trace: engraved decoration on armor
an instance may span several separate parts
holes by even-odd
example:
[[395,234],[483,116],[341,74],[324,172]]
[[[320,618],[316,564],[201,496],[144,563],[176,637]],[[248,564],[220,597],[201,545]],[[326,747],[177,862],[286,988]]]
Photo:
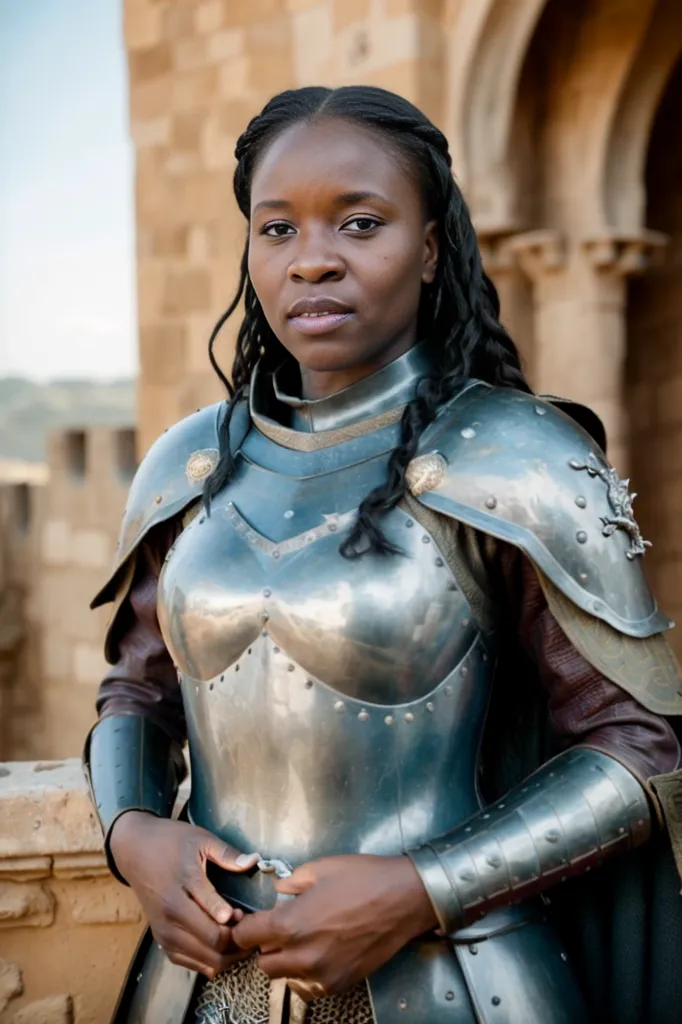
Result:
[[215,468],[218,462],[219,457],[219,453],[217,449],[203,449],[194,452],[188,459],[186,467],[186,475],[190,484],[195,484],[206,479]]
[[644,555],[647,548],[651,547],[651,542],[643,539],[639,526],[634,516],[633,504],[636,494],[629,492],[629,480],[621,480],[614,468],[600,465],[594,454],[590,453],[585,462],[571,460],[570,467],[578,471],[586,471],[590,477],[598,477],[607,485],[607,496],[613,515],[601,517],[603,535],[608,537],[621,529],[629,535],[630,546],[625,556],[632,561],[636,556]]
[[406,480],[411,494],[416,497],[439,486],[444,479],[447,469],[447,460],[438,451],[415,457],[408,465],[406,471]]
[[275,558],[302,550],[306,546],[327,535],[341,530],[352,521],[356,513],[354,509],[342,514],[329,514],[323,515],[324,523],[312,529],[280,542],[273,542],[252,528],[230,501],[223,511],[223,515],[234,527],[239,535],[243,537],[250,545]]

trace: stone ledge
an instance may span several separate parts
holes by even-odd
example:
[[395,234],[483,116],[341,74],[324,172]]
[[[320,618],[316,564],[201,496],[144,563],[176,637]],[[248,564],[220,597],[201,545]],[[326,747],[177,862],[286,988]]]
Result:
[[65,871],[69,877],[89,877],[106,871],[100,830],[90,801],[79,759],[55,762],[9,762],[0,766],[0,877],[35,878]]

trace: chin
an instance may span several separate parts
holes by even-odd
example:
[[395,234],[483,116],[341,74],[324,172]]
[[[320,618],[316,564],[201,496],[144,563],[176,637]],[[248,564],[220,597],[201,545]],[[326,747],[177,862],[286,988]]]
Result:
[[314,339],[297,339],[295,345],[284,345],[302,368],[319,372],[345,370],[372,359],[373,353],[368,353],[365,347],[353,341],[329,334],[329,336],[320,336]]

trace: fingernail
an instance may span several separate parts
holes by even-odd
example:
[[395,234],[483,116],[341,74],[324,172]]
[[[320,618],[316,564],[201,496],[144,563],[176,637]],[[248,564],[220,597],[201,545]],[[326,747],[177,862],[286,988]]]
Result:
[[249,854],[241,854],[237,856],[235,863],[237,866],[242,867],[250,866],[255,863],[260,859],[260,855],[257,853],[251,853]]

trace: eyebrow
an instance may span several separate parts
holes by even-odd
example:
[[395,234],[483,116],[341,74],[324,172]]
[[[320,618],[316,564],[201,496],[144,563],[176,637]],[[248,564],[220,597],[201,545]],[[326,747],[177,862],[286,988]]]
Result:
[[[338,195],[335,200],[336,205],[342,206],[351,205],[365,201],[372,200],[380,201],[385,204],[392,205],[388,199],[380,194],[370,191],[350,191]],[[256,213],[261,210],[267,209],[272,210],[278,210],[290,208],[292,204],[285,200],[272,199],[259,202],[254,208],[253,212]]]

